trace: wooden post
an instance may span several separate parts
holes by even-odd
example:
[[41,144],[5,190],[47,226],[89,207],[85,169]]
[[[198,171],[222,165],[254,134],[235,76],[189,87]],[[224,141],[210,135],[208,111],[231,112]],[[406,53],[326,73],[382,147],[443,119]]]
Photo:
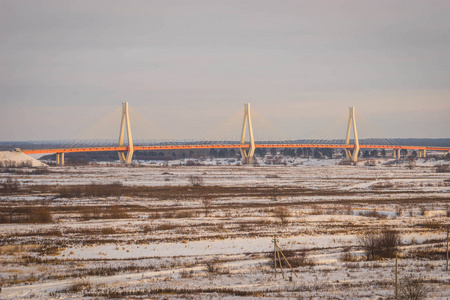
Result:
[[277,275],[277,262],[276,247],[277,247],[276,244],[276,236],[275,234],[273,239],[274,243],[274,263],[275,279]]
[[447,228],[447,244],[446,259],[446,270],[448,273],[449,263],[449,228]]
[[282,272],[283,279],[285,279],[284,271],[282,265],[281,257],[279,251],[277,251],[278,258],[280,266],[280,268]]
[[292,271],[295,275],[297,278],[298,276],[287,259],[284,255],[280,248],[278,246],[278,249],[281,254],[289,266]]
[[396,252],[395,263],[395,299],[398,299],[398,252]]
[[285,260],[289,267],[295,275],[297,278],[298,276],[285,256],[277,244],[277,238],[275,234],[273,239],[274,243],[274,263],[275,277],[276,279],[277,271],[277,259],[282,273],[283,279],[285,279],[285,278],[284,270],[282,266],[282,261],[281,256],[282,256],[284,260]]

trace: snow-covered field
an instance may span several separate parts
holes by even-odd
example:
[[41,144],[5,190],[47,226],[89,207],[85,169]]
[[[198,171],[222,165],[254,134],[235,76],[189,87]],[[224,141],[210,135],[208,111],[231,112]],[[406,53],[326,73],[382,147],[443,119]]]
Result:
[[[101,164],[88,166],[49,167],[45,172],[36,172],[31,169],[0,173],[0,182],[15,181],[17,188],[0,189],[0,261],[1,299],[28,298],[186,298],[191,299],[240,298],[387,299],[394,297],[395,259],[387,258],[366,261],[358,238],[362,233],[394,230],[401,234],[398,266],[400,283],[409,274],[422,280],[430,299],[447,299],[450,295],[450,273],[446,271],[446,227],[449,223],[450,173],[436,173],[434,166],[445,161],[420,160],[412,167],[406,163],[388,164],[383,159],[370,168],[362,162],[356,166],[337,165],[337,160],[292,159],[284,165],[236,166],[233,160],[202,161],[200,166],[185,166],[183,161],[174,161],[168,166],[147,162],[134,167]],[[278,236],[279,245],[293,265],[298,277],[284,264],[285,280],[279,268],[275,279],[273,265],[273,235]],[[199,186],[192,186],[192,176],[200,181]]]

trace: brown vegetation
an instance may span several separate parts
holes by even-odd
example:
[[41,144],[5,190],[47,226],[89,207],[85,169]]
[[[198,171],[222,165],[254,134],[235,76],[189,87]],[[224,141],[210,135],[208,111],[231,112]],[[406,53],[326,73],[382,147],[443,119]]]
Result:
[[92,183],[89,185],[70,186],[66,186],[59,188],[58,193],[58,198],[70,198],[91,197],[89,198],[96,197],[109,197],[114,196],[119,197],[123,195],[123,184],[120,182],[115,182],[110,184],[102,184]]
[[51,223],[53,220],[51,215],[51,211],[46,207],[30,208],[17,208],[7,213],[3,212],[2,214],[0,211],[0,223]]
[[8,178],[8,179],[1,181],[0,182],[0,192],[6,193],[7,192],[17,191],[19,189],[20,185],[20,184],[17,180],[17,179]]
[[420,278],[417,278],[411,275],[404,277],[400,280],[399,289],[399,293],[400,299],[420,300],[426,298],[427,294],[432,290],[424,284],[424,280]]
[[398,247],[401,243],[401,237],[399,233],[395,231],[387,230],[383,230],[379,235],[371,231],[363,233],[358,236],[358,241],[361,246],[366,254],[366,260],[373,260],[381,258],[390,258],[394,257]]
[[288,220],[288,219],[291,215],[290,210],[286,207],[278,207],[273,210],[273,212],[275,217],[279,218],[281,222],[283,225],[287,224]]

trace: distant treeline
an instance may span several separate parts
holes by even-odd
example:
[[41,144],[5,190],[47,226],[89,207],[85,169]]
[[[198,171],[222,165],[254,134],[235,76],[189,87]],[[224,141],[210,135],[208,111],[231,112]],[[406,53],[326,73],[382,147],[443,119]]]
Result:
[[398,138],[396,139],[392,139],[400,145],[411,146],[429,146],[446,147],[450,147],[450,138],[442,138],[438,139],[426,138],[404,138],[402,139]]

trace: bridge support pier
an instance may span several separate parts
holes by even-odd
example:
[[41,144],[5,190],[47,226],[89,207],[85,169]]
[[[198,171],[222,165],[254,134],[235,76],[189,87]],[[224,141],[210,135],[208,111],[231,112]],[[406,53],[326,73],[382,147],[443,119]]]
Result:
[[356,126],[355,111],[355,107],[350,107],[349,110],[349,118],[347,132],[346,140],[346,144],[349,145],[350,139],[351,128],[353,124],[354,144],[353,152],[352,153],[350,149],[345,149],[345,150],[347,161],[356,162],[357,162],[357,160],[360,148],[359,143],[358,135]]
[[248,127],[250,142],[250,146],[248,150],[244,149],[245,148],[240,148],[240,151],[242,159],[243,164],[252,164],[253,160],[253,156],[255,151],[255,145],[253,132],[251,119],[250,108],[250,103],[248,103],[244,105],[244,117],[242,130],[241,141],[241,145],[245,145],[246,130],[247,124],[248,122]]
[[124,134],[125,125],[126,125],[127,131],[128,147],[127,151],[127,155],[125,157],[125,153],[121,152],[117,152],[121,163],[124,163],[128,165],[131,164],[132,158],[134,152],[134,148],[133,143],[131,131],[129,113],[128,106],[128,102],[123,102],[122,105],[122,118],[119,136],[119,138],[118,147],[123,146]]
[[64,153],[56,153],[56,161],[57,165],[64,165]]
[[424,150],[419,150],[419,158],[426,158],[426,149],[422,149]]

